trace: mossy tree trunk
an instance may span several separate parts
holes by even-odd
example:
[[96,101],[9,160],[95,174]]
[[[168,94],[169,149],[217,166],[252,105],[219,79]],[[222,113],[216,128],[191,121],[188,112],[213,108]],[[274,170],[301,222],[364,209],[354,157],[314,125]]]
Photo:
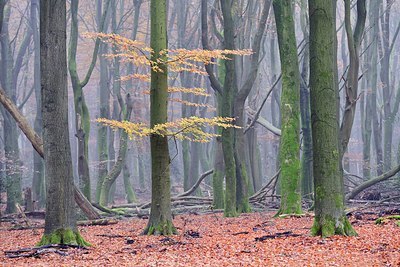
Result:
[[[235,136],[233,128],[227,128],[222,130],[222,144],[225,166],[225,179],[226,183],[225,202],[224,215],[227,217],[233,217],[237,216],[237,178],[235,156]],[[223,85],[222,101],[223,109],[223,117],[234,117],[234,101],[237,90],[235,67],[235,59],[233,56],[230,60],[225,60],[225,77]],[[235,50],[234,39],[234,22],[232,16],[232,8],[233,4],[231,0],[221,0],[220,2],[224,21],[223,25],[224,31],[224,49],[228,49]]]
[[278,214],[298,214],[302,213],[301,204],[301,190],[300,157],[299,149],[300,145],[300,80],[295,31],[292,6],[293,0],[274,0],[273,5],[278,36],[279,51],[280,55],[282,78],[281,111],[281,131],[279,160],[281,169],[280,178],[281,202]]
[[356,234],[344,213],[344,203],[343,180],[340,168],[338,108],[338,93],[336,47],[336,25],[335,20],[336,4],[336,0],[309,0],[310,32],[310,81],[311,103],[312,135],[313,139],[314,159],[313,165],[314,175],[315,214],[314,223],[311,231],[313,235],[320,235],[323,237],[328,237],[336,234],[341,235],[347,235],[351,236]]
[[[150,235],[154,234],[161,235],[168,235],[176,233],[172,220],[170,186],[170,161],[168,143],[168,137],[154,134],[150,136],[151,152],[152,180],[152,193],[150,219],[143,233]],[[165,58],[165,54],[161,54],[167,49],[167,5],[166,0],[151,0],[150,5],[151,27],[150,45],[153,50],[151,61],[156,62],[161,61],[158,65],[161,71],[151,70],[150,107],[150,126],[153,127],[158,124],[166,123],[168,118],[167,108],[168,106],[168,72],[167,65],[162,62]]]
[[88,245],[80,235],[77,229],[75,214],[74,190],[72,164],[68,128],[68,102],[64,100],[68,99],[67,80],[66,32],[66,2],[59,0],[40,1],[40,28],[41,86],[43,124],[44,154],[47,183],[45,230],[39,245],[52,244],[71,244],[84,246]]

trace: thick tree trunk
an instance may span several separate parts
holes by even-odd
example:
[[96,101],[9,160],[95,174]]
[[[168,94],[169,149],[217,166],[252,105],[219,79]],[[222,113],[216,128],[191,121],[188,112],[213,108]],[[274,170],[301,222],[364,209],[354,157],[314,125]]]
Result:
[[278,37],[282,74],[281,116],[281,124],[282,134],[280,140],[280,151],[279,155],[281,171],[280,179],[281,201],[280,208],[277,214],[298,214],[302,213],[301,204],[301,190],[300,157],[299,151],[300,143],[300,80],[296,41],[292,5],[292,0],[275,0],[273,4]]
[[[144,233],[149,235],[154,234],[168,235],[176,233],[175,227],[173,226],[171,209],[170,182],[170,161],[168,143],[168,137],[154,134],[150,136],[151,150],[152,180],[152,196],[150,217]],[[153,127],[158,124],[167,122],[168,90],[168,71],[166,63],[162,63],[157,66],[162,70],[157,72],[152,68],[151,75],[150,102],[150,125]],[[167,14],[167,7],[166,0],[151,0],[150,4],[151,24],[151,36],[150,45],[153,50],[151,61],[156,62],[165,58],[165,55],[159,54],[167,49],[167,34],[166,30]]]
[[343,178],[341,174],[340,165],[338,111],[338,95],[336,53],[336,25],[335,20],[336,4],[336,0],[309,0],[310,28],[310,82],[311,104],[312,131],[314,155],[314,175],[315,215],[314,224],[312,228],[312,234],[327,237],[337,234],[342,235],[356,235],[344,212],[344,203]]
[[68,110],[67,69],[66,46],[66,5],[65,1],[55,0],[50,1],[41,1],[40,6],[40,28],[42,104],[44,148],[45,169],[47,178],[47,185],[45,230],[39,245],[52,244],[71,244],[84,246],[88,245],[80,235],[77,229],[75,214],[72,162],[70,151],[69,135],[68,130]]

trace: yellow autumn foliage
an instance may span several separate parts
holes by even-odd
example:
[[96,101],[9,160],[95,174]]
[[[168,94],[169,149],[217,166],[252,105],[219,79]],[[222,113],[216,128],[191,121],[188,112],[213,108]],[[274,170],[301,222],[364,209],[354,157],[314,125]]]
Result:
[[[113,45],[117,49],[117,53],[106,55],[109,59],[118,58],[121,62],[130,63],[138,67],[149,67],[154,71],[162,72],[160,65],[168,65],[168,71],[177,73],[184,72],[189,72],[201,75],[207,75],[204,65],[215,64],[220,60],[229,60],[233,56],[244,56],[253,54],[251,50],[208,50],[196,49],[192,50],[182,49],[170,49],[159,52],[166,57],[159,57],[156,62],[151,60],[152,49],[145,46],[145,44],[116,34],[94,33],[86,33],[84,37],[91,38],[99,38],[104,42]],[[187,140],[197,142],[208,142],[219,134],[205,132],[203,128],[216,126],[224,128],[240,128],[234,125],[234,119],[221,117],[203,118],[192,116],[194,117],[182,118],[174,122],[168,122],[163,124],[159,124],[152,128],[143,123],[135,123],[127,121],[118,121],[100,118],[96,121],[115,129],[122,129],[127,132],[131,139],[137,137],[145,137],[154,134],[173,137],[182,140]],[[203,88],[168,87],[168,93],[188,93],[201,96],[210,96]],[[150,82],[150,74],[140,74],[134,73],[120,78],[123,81],[134,79]],[[169,98],[169,101],[178,102],[188,106],[205,107],[210,109],[214,109],[211,105],[191,102],[176,98]],[[150,90],[144,92],[150,95]]]
[[169,122],[162,124],[157,124],[154,128],[149,128],[145,123],[135,123],[127,121],[119,121],[102,118],[95,120],[114,129],[121,129],[127,132],[130,138],[150,136],[152,134],[157,134],[163,136],[167,136],[174,137],[180,140],[187,140],[197,142],[208,142],[213,138],[219,136],[218,134],[205,132],[201,128],[208,126],[212,127],[216,126],[224,128],[234,127],[235,128],[240,128],[234,125],[234,119],[232,118],[217,117],[209,118],[202,118],[193,116],[186,118],[181,118],[174,122]]

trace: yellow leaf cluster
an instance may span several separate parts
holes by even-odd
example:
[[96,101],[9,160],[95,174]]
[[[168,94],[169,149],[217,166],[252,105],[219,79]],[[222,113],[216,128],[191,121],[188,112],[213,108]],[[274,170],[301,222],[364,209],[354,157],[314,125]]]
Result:
[[[205,92],[207,91],[203,88],[193,88],[175,87],[168,87],[168,93],[179,93],[191,94],[199,96],[203,96],[207,97],[211,95]],[[145,89],[144,94],[150,94],[150,90],[146,90]]]
[[127,132],[130,138],[150,136],[151,134],[155,134],[163,136],[170,136],[182,140],[187,140],[197,142],[208,142],[213,138],[219,136],[218,134],[207,132],[203,130],[206,126],[212,127],[216,126],[226,128],[240,128],[233,124],[235,119],[231,118],[218,117],[208,118],[202,118],[193,116],[186,118],[182,118],[174,122],[169,122],[162,124],[158,124],[154,127],[150,128],[146,125],[142,123],[135,123],[127,121],[119,121],[102,118],[97,119],[97,122],[101,123],[114,129],[122,129]]
[[[115,54],[107,55],[107,57],[112,58],[118,57],[123,62],[128,62],[138,66],[149,66],[154,71],[162,72],[161,65],[168,65],[169,71],[172,72],[180,72],[185,71],[202,75],[208,75],[202,65],[215,64],[220,59],[229,60],[233,56],[245,56],[250,55],[254,52],[248,49],[242,50],[208,50],[196,49],[192,50],[182,49],[176,49],[164,50],[159,53],[163,56],[158,58],[156,62],[151,60],[152,49],[144,45],[144,43],[127,38],[116,34],[94,33],[85,33],[84,36],[90,38],[100,38],[103,42],[111,44],[117,47],[118,52]],[[142,78],[139,76],[134,76],[134,78]]]

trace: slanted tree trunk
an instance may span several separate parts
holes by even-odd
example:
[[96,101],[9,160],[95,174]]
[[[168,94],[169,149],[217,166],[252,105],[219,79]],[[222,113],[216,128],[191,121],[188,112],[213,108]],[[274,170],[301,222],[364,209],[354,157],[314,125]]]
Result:
[[73,173],[68,130],[68,107],[67,72],[66,39],[66,2],[59,0],[40,1],[40,40],[42,100],[43,127],[45,168],[47,180],[46,213],[44,234],[39,244],[70,244],[84,246],[88,245],[78,232],[75,215]]
[[291,0],[274,0],[273,5],[278,36],[278,40],[282,74],[281,114],[281,127],[280,150],[279,157],[281,170],[280,179],[281,201],[280,208],[277,215],[284,214],[298,214],[302,213],[301,204],[301,191],[300,158],[299,150],[300,146],[300,81],[294,20]]
[[[17,100],[17,84],[18,78],[22,65],[23,59],[31,40],[32,31],[28,28],[18,50],[16,46],[14,46],[14,52],[11,44],[15,43],[10,40],[9,26],[10,20],[10,5],[5,6],[2,28],[2,33],[0,38],[1,44],[1,61],[3,72],[2,71],[1,82],[6,93],[15,104]],[[6,161],[6,180],[7,200],[6,213],[13,213],[17,211],[16,204],[21,203],[22,197],[21,183],[22,173],[22,163],[20,159],[20,151],[18,143],[19,132],[16,124],[8,113],[4,112],[3,114],[4,120],[4,149]],[[13,58],[13,53],[17,54],[14,62]]]
[[350,138],[356,110],[356,105],[358,98],[358,92],[359,54],[362,38],[364,32],[366,17],[366,7],[365,0],[357,0],[357,22],[353,33],[351,22],[351,0],[345,0],[345,25],[348,43],[350,62],[347,74],[347,77],[345,85],[346,99],[342,122],[340,129],[341,146],[340,151],[341,155],[340,159],[342,159],[343,155],[347,149]]
[[311,103],[312,132],[314,155],[314,160],[313,165],[314,175],[315,215],[314,224],[311,231],[313,235],[320,235],[324,237],[328,237],[336,234],[341,235],[357,235],[344,213],[344,203],[343,178],[341,174],[340,165],[338,111],[338,97],[336,46],[336,25],[335,21],[336,7],[336,0],[309,0],[310,32],[310,81]]
[[[167,137],[155,134],[150,136],[151,152],[152,180],[152,196],[150,217],[147,225],[144,231],[144,234],[168,235],[177,233],[172,221],[170,187],[170,161],[168,143]],[[150,5],[151,27],[150,45],[153,51],[151,58],[152,62],[156,62],[161,61],[158,65],[161,71],[151,70],[150,105],[150,125],[152,128],[157,124],[166,123],[168,118],[167,108],[168,104],[168,69],[166,64],[162,62],[165,58],[165,54],[161,54],[167,49],[167,33],[166,29],[167,17],[167,5],[166,0],[151,0]]]
[[[99,205],[107,205],[109,202],[109,197],[111,188],[120,174],[126,162],[126,158],[128,143],[127,145],[128,139],[128,135],[125,131],[121,130],[120,135],[120,140],[118,156],[116,160],[114,165],[108,174],[104,179],[101,190],[99,201]],[[126,100],[126,109],[123,110],[124,116],[124,121],[129,121],[132,111],[132,100],[130,94],[128,94]]]
[[[20,129],[31,143],[33,147],[42,158],[44,158],[43,142],[41,137],[31,128],[27,120],[22,115],[18,109],[15,105],[6,95],[4,91],[0,87],[0,101],[4,107],[11,115],[18,125]],[[75,200],[78,205],[88,218],[92,220],[97,219],[100,217],[89,201],[88,201],[74,184],[74,194]]]

